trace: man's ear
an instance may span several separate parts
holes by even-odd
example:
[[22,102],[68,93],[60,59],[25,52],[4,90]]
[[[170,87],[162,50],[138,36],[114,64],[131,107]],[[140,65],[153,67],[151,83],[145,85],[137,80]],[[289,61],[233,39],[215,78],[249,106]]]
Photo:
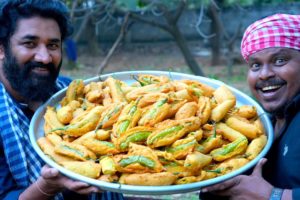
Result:
[[0,60],[3,60],[5,56],[4,46],[2,45],[0,45]]

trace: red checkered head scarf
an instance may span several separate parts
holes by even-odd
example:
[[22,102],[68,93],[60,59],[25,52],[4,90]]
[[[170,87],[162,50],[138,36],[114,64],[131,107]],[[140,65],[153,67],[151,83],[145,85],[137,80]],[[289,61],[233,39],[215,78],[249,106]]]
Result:
[[255,22],[248,27],[245,32],[241,44],[241,52],[244,59],[248,62],[249,56],[261,50],[272,47],[283,47],[295,49],[300,51],[300,15],[280,14],[276,14],[271,16],[264,18]]

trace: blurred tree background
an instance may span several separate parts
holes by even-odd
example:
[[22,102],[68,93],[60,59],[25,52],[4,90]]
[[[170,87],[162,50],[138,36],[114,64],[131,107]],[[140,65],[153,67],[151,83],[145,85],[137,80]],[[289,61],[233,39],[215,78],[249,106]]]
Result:
[[[248,25],[258,19],[277,12],[295,14],[300,12],[300,1],[284,0],[63,0],[69,7],[72,21],[75,27],[73,36],[65,44],[67,58],[65,64],[72,76],[77,73],[81,74],[80,69],[91,72],[89,76],[118,71],[145,69],[181,71],[181,72],[221,79],[225,77],[234,77],[236,69],[240,73],[238,79],[244,81],[246,68],[239,51],[239,47],[243,32]],[[149,63],[148,59],[154,61],[156,56],[161,56],[170,53],[158,63]],[[127,61],[134,61],[141,60],[140,62],[131,64]],[[136,47],[145,51],[143,52],[136,51]],[[117,56],[123,53],[123,59]],[[222,71],[222,75],[218,75],[218,71]],[[170,59],[174,61],[165,62]],[[225,78],[224,81],[229,81]]]

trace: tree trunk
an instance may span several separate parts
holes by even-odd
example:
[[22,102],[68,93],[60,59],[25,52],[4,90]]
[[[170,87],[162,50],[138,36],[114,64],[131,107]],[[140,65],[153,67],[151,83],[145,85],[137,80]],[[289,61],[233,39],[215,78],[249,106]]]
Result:
[[215,34],[215,36],[210,39],[211,46],[212,50],[211,65],[217,65],[221,64],[220,58],[221,52],[220,54],[221,44],[221,40],[222,36],[220,24],[219,14],[217,9],[215,5],[211,4],[210,3],[208,11],[208,15],[211,19],[212,20],[211,27],[211,32]]
[[90,55],[94,56],[98,56],[102,54],[104,54],[103,53],[100,48],[98,43],[98,39],[95,33],[95,27],[91,21],[91,19],[87,22],[85,33],[86,33],[87,43],[87,53],[88,51]]
[[176,25],[171,27],[171,32],[170,32],[173,36],[184,57],[186,63],[190,68],[195,75],[204,76],[205,76],[204,72],[201,69],[201,68],[196,61],[193,56],[191,52],[185,39],[180,31]]

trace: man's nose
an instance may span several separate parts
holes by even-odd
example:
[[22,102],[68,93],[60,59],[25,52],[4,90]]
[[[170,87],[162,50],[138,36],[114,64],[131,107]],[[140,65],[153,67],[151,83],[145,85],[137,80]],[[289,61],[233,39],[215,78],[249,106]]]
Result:
[[47,64],[51,62],[52,62],[52,58],[50,53],[46,46],[44,45],[40,45],[37,49],[35,55],[35,57],[34,58],[36,62],[41,62],[39,63]]
[[275,76],[275,74],[273,70],[273,67],[271,65],[265,64],[261,69],[259,74],[259,78],[262,80],[266,80],[270,78]]

